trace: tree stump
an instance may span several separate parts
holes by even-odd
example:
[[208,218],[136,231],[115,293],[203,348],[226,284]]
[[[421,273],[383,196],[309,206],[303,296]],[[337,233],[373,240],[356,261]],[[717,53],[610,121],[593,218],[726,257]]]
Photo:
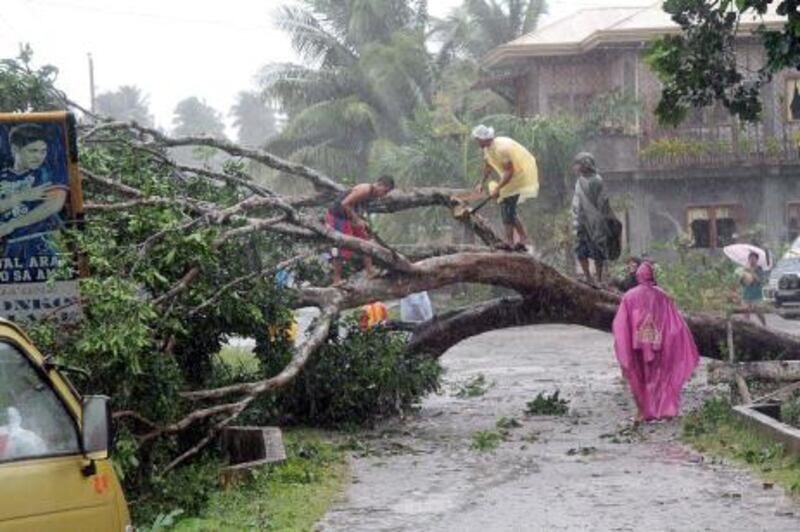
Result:
[[228,487],[245,478],[249,477],[255,468],[268,464],[286,460],[286,455],[283,443],[281,429],[277,427],[238,427],[226,427],[220,434],[220,442],[223,454],[228,460],[231,465],[221,470],[221,482],[224,487]]

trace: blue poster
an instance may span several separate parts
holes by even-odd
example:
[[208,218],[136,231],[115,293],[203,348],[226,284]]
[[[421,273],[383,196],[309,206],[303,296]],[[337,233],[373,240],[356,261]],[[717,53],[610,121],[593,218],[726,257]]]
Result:
[[25,115],[20,115],[20,121],[0,121],[0,251],[0,285],[10,283],[40,283],[48,281],[56,272],[66,257],[58,248],[57,233],[66,224],[70,186],[69,157],[65,121],[46,121],[40,122],[25,120]]

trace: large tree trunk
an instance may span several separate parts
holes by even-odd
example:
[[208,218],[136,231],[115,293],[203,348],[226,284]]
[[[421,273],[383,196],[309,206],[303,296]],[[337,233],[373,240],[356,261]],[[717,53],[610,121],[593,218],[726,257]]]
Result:
[[729,364],[721,362],[714,362],[708,366],[708,382],[714,384],[732,382],[737,374],[747,379],[757,379],[781,382],[791,382],[800,381],[800,361],[794,360],[788,361],[782,360],[780,361],[764,361]]
[[[540,323],[563,323],[580,325],[610,332],[613,318],[621,298],[619,294],[593,288],[562,275],[558,271],[526,254],[495,252],[474,252],[434,257],[416,262],[411,272],[396,272],[376,279],[354,281],[341,288],[310,289],[305,291],[304,303],[317,305],[340,296],[346,309],[377,300],[396,299],[412,293],[461,282],[497,285],[515,290],[520,297],[496,300],[438,318],[420,327],[411,339],[411,347],[416,351],[423,351],[438,356],[461,340],[493,329]],[[782,359],[800,359],[800,338],[740,320],[734,320],[734,337],[738,360]],[[723,316],[692,314],[685,316],[703,356],[721,359],[727,356],[724,348],[728,320]]]
[[524,299],[520,297],[513,297],[494,300],[459,311],[440,316],[417,329],[409,342],[409,349],[415,352],[423,352],[436,357],[443,355],[450,347],[470,337],[494,330],[511,327],[537,324],[556,323],[576,324],[606,331],[610,330],[615,308],[611,305],[601,303],[579,309],[579,313],[572,313],[573,305],[562,305],[559,310],[542,304],[534,297]]
[[[542,302],[535,296],[524,298],[514,298],[491,301],[462,311],[438,317],[415,331],[410,344],[413,350],[439,356],[455,344],[474,335],[500,328],[534,324],[551,323],[575,324],[609,332],[617,307],[602,300],[587,300],[577,303],[567,300]],[[735,340],[738,359],[744,361],[782,358],[795,360],[800,359],[800,338],[745,322],[737,322],[735,326]],[[728,358],[724,342],[728,322],[723,317],[695,314],[685,316],[702,355],[710,358],[723,359]]]

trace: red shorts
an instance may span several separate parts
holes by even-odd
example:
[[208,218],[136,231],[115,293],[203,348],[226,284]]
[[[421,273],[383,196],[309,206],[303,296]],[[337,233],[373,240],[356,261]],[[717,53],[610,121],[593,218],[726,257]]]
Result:
[[[329,209],[325,217],[326,225],[337,231],[346,235],[352,236],[366,240],[368,237],[367,232],[361,227],[354,226],[350,220],[346,217],[335,216]],[[332,255],[335,257],[341,257],[348,260],[352,255],[352,250],[345,248],[332,248]]]

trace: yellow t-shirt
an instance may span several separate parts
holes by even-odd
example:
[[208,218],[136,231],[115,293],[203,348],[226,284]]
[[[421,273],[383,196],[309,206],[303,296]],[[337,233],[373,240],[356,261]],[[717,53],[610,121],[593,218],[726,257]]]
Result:
[[534,156],[522,145],[508,137],[496,137],[490,146],[484,149],[484,159],[495,171],[501,178],[504,174],[506,164],[510,161],[514,171],[512,178],[500,191],[498,198],[499,202],[507,197],[519,194],[521,202],[528,198],[538,197],[539,185],[537,164]]

